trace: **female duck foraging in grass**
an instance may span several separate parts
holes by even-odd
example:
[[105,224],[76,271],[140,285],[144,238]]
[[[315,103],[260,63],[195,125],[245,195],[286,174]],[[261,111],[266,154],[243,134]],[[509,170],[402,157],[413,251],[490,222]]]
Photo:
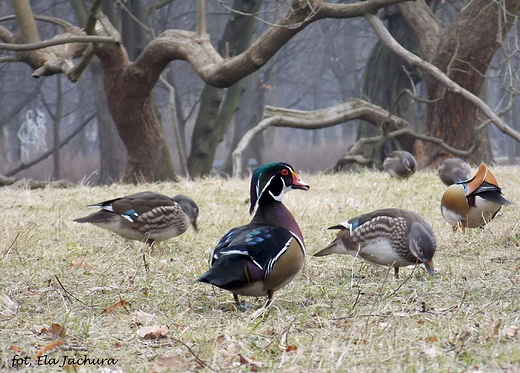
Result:
[[147,242],[150,246],[155,242],[160,242],[182,234],[192,225],[197,232],[197,220],[199,213],[199,209],[196,203],[189,197],[182,195],[172,197],[152,192],[146,191],[90,205],[87,207],[95,207],[101,210],[84,217],[73,220],[80,223],[91,223],[97,226],[114,232],[125,238]]
[[399,268],[405,266],[423,264],[430,274],[434,274],[433,257],[436,250],[436,241],[432,226],[419,215],[411,211],[393,208],[388,208],[375,211],[358,216],[334,226],[328,229],[339,229],[338,235],[329,246],[313,255],[316,256],[326,256],[334,253],[355,256],[376,264],[394,266],[395,276],[398,276]]
[[256,297],[267,296],[268,300],[261,310],[268,310],[272,302],[274,292],[291,282],[303,265],[305,255],[304,240],[300,229],[292,214],[282,202],[284,193],[293,189],[309,190],[309,185],[299,179],[292,167],[288,163],[276,162],[262,165],[253,172],[250,187],[250,214],[257,211],[249,224],[233,228],[224,235],[214,249],[211,258],[211,268],[197,279],[198,281],[208,283],[232,292],[236,303],[239,303],[239,295]]

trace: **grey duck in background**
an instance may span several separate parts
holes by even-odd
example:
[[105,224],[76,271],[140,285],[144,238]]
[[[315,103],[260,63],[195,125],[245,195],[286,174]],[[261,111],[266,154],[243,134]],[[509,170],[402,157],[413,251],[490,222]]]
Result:
[[400,179],[405,179],[409,177],[415,173],[417,164],[416,160],[412,154],[406,151],[392,151],[385,159],[383,165],[385,171],[393,177]]
[[442,182],[447,186],[449,186],[456,183],[456,182],[470,179],[471,175],[471,169],[470,165],[461,159],[457,158],[449,158],[444,160],[441,164],[438,169],[438,175]]

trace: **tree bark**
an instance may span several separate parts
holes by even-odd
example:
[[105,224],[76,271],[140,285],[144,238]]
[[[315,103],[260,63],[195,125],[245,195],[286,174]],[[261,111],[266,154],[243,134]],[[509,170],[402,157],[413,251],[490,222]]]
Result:
[[[233,161],[232,154],[239,142],[248,130],[252,128],[261,120],[265,104],[265,89],[261,88],[261,83],[258,71],[245,79],[245,91],[241,98],[240,108],[235,116],[233,137],[230,148],[231,150],[226,159],[219,172],[228,175],[232,175],[233,171]],[[261,149],[263,146],[263,137],[257,135],[242,155],[242,161],[243,169],[238,171],[242,173],[246,171],[247,163],[243,161],[252,157],[256,159],[258,165],[262,164]]]
[[[408,95],[400,95],[401,91],[407,89],[412,90],[414,85],[423,79],[420,70],[412,67],[385,45],[382,41],[378,41],[374,47],[369,57],[363,78],[363,95],[368,97],[369,101],[399,117],[405,118],[413,99]],[[402,15],[399,7],[395,5],[385,9],[382,18],[387,21],[387,29],[397,42],[413,53],[417,53],[418,41],[412,30]],[[413,153],[415,139],[408,136],[403,136],[391,139],[376,150],[376,143],[367,143],[364,147],[363,156],[375,161],[374,167],[381,168],[384,160],[389,153],[395,150],[405,150]],[[361,121],[357,139],[379,135],[381,128],[372,123]],[[375,158],[373,152],[377,152]]]
[[111,116],[104,88],[102,70],[100,62],[96,60],[91,63],[90,68],[94,81],[95,102],[97,114],[97,127],[100,156],[100,173],[98,183],[102,185],[108,185],[121,180],[126,160],[126,153],[124,145],[119,135],[115,124]]
[[[432,62],[436,66],[455,82],[472,93],[479,95],[485,79],[485,73],[493,57],[513,24],[514,16],[520,11],[520,0],[507,0],[501,3],[484,0],[474,0],[467,4],[456,19],[452,22],[443,35],[436,55]],[[478,111],[475,105],[459,94],[449,90],[436,79],[428,77],[428,96],[430,100],[439,100],[428,105],[425,133],[444,139],[450,145],[459,149],[469,149],[477,140],[474,135],[474,129],[479,122],[477,115]],[[416,148],[419,163],[424,166],[435,166],[451,155],[431,143],[425,144],[420,143]],[[477,163],[491,161],[489,153],[479,153],[472,160]],[[504,13],[510,15],[504,19]]]
[[[188,168],[190,177],[204,176],[210,173],[218,144],[222,141],[224,135],[234,114],[238,108],[238,103],[244,89],[244,81],[239,81],[228,89],[222,102],[223,93],[221,89],[213,87],[207,85],[202,92],[200,109],[196,121],[192,138],[190,153],[188,157]],[[226,57],[226,53],[237,55],[246,50],[251,43],[254,34],[256,20],[252,17],[231,13],[222,38],[219,42],[218,52]],[[263,0],[234,0],[233,8],[243,13],[252,14],[259,10]]]

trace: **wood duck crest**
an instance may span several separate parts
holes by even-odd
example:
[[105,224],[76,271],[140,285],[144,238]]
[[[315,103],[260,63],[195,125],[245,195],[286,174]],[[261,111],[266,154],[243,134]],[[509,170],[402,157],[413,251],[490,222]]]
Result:
[[289,283],[296,275],[302,267],[305,255],[304,242],[301,231],[291,213],[282,203],[284,193],[293,189],[309,190],[309,185],[299,179],[291,166],[281,161],[262,165],[256,169],[251,178],[249,212],[255,215],[249,224],[233,228],[220,239],[213,251],[211,259],[211,268],[198,279],[197,281],[209,283],[233,293],[236,302],[238,303],[238,295],[251,296],[267,296],[268,300],[264,308],[271,304],[274,292]]
[[160,242],[182,234],[190,227],[190,223],[197,232],[197,220],[199,213],[199,209],[196,203],[189,197],[182,195],[171,197],[153,192],[145,191],[87,206],[101,208],[98,212],[73,220],[80,223],[91,223],[97,226],[114,232],[128,239],[144,241],[151,245],[155,242]]
[[396,276],[398,275],[399,267],[412,265],[423,264],[430,274],[434,274],[433,263],[433,258],[436,248],[435,236],[431,225],[419,215],[410,211],[390,208],[378,210],[358,216],[329,228],[340,230],[335,240],[323,250],[318,252],[313,256],[323,256],[335,253],[346,254],[356,257],[360,257],[372,263],[383,265],[390,265],[394,267]]

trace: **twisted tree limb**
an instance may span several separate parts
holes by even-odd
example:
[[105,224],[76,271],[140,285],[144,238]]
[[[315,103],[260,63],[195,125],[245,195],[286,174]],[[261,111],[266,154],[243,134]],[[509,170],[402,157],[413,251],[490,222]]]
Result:
[[435,66],[413,54],[400,45],[391,35],[377,15],[366,13],[364,16],[385,45],[411,65],[419,68],[429,73],[449,90],[462,96],[471,102],[481,110],[495,125],[502,132],[508,135],[518,141],[520,141],[520,133],[512,128],[503,121],[499,117],[485,102],[475,95],[454,82],[439,69]]
[[369,143],[383,143],[391,138],[404,135],[408,135],[420,140],[434,143],[451,153],[460,157],[469,157],[479,146],[475,143],[467,152],[452,147],[439,138],[414,132],[411,126],[406,120],[392,115],[380,107],[360,99],[349,99],[347,102],[324,109],[313,111],[299,111],[267,106],[262,120],[245,134],[232,154],[233,162],[233,177],[239,177],[242,169],[242,154],[254,137],[270,126],[306,129],[316,129],[329,127],[356,119],[363,119],[381,127],[382,134],[378,136],[363,138],[354,143],[349,150],[328,172],[339,172],[345,164],[353,162],[364,165],[370,164],[373,160],[365,157],[360,154],[363,146]]

